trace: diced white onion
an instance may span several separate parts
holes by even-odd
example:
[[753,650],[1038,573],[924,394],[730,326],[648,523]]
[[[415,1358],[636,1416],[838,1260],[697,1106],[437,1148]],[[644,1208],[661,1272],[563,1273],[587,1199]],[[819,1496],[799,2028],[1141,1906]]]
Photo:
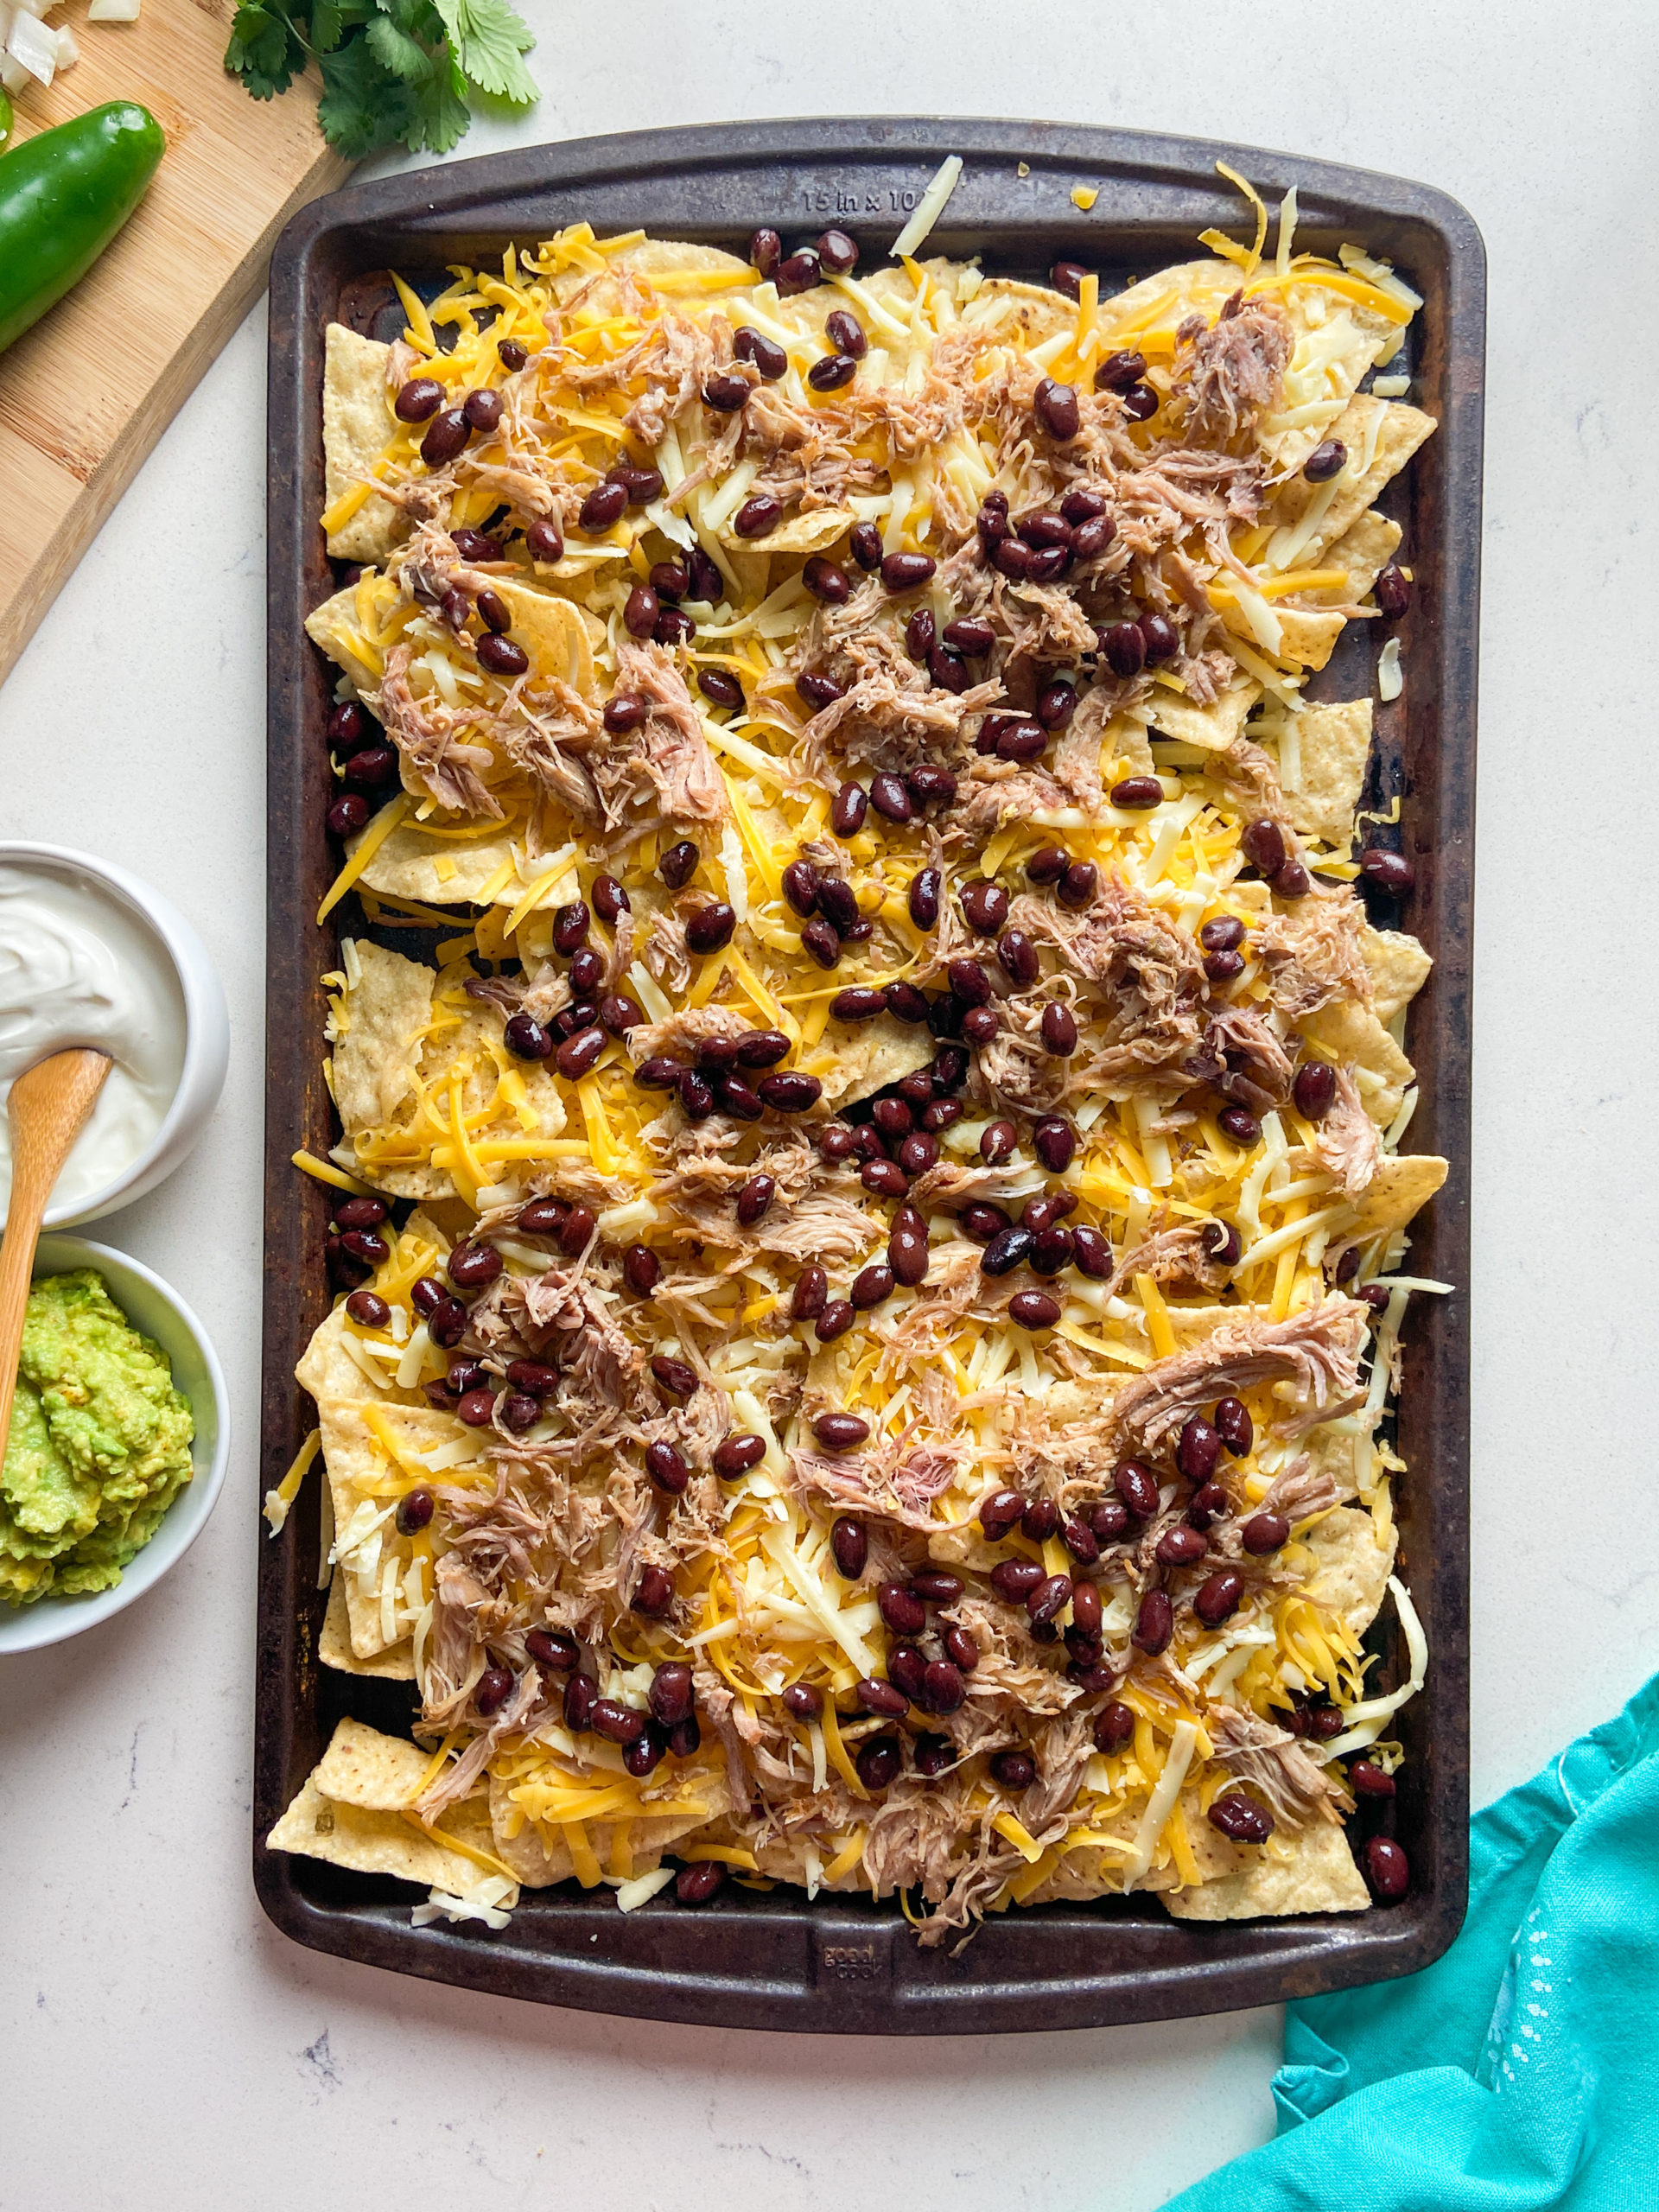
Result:
[[20,9],[14,17],[5,49],[10,58],[46,89],[51,86],[57,66],[57,35],[25,10]]

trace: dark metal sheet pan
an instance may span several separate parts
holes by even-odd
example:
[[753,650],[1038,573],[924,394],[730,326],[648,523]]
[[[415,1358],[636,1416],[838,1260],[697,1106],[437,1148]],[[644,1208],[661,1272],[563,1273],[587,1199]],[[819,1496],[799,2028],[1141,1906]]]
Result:
[[[1331,250],[1349,238],[1390,257],[1426,300],[1412,334],[1414,391],[1440,428],[1389,495],[1418,582],[1404,634],[1405,696],[1379,710],[1376,797],[1399,793],[1419,884],[1400,920],[1423,938],[1438,962],[1408,1037],[1422,1091],[1411,1141],[1450,1159],[1450,1182],[1414,1232],[1413,1269],[1467,1285],[1473,804],[1484,309],[1484,252],[1471,219],[1446,196],[1410,182],[1248,148],[1019,121],[900,120],[772,122],[652,132],[549,146],[358,186],[312,205],[289,224],[273,258],[270,315],[268,1072],[263,1455],[265,1484],[279,1479],[312,1418],[292,1369],[327,1300],[321,1257],[328,1203],[289,1162],[301,1143],[326,1153],[334,1137],[316,976],[335,961],[336,928],[362,928],[348,899],[320,932],[314,918],[336,861],[322,823],[331,782],[321,733],[328,683],[302,622],[334,586],[322,544],[320,397],[325,323],[334,316],[372,327],[390,265],[417,277],[588,219],[601,234],[634,227],[739,249],[759,224],[808,236],[834,219],[881,254],[942,159],[960,153],[966,168],[929,247],[1034,279],[1059,257],[1079,258],[1115,283],[1189,256],[1205,226],[1239,227],[1240,202],[1214,169],[1225,158],[1274,201],[1297,188],[1300,245]],[[1391,1819],[1416,1876],[1411,1897],[1393,1910],[1205,1926],[1171,1922],[1150,1899],[1013,1910],[988,1923],[959,1957],[918,1948],[894,1904],[728,1891],[700,1913],[658,1905],[622,1916],[605,1892],[529,1891],[506,1930],[411,1926],[407,1887],[264,1849],[263,1840],[346,1713],[402,1732],[413,1692],[319,1666],[318,1487],[308,1484],[281,1541],[260,1541],[253,1872],[270,1918],[298,1942],[387,1969],[537,2001],[679,2021],[803,2031],[926,2034],[1053,2029],[1224,2011],[1409,1974],[1440,1955],[1460,1926],[1466,1898],[1468,1316],[1463,1291],[1414,1302],[1400,1421],[1402,1560],[1431,1641],[1430,1684],[1398,1724],[1409,1755]],[[1350,697],[1373,683],[1371,640],[1351,635],[1313,695]],[[1397,1630],[1388,1628],[1376,1681],[1403,1679]],[[1076,185],[1100,188],[1087,214],[1069,200]]]

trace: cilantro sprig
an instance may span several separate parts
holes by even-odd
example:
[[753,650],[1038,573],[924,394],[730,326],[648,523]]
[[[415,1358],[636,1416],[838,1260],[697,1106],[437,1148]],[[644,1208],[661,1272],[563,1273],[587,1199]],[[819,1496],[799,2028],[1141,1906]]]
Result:
[[359,159],[391,143],[442,155],[460,141],[472,120],[468,97],[474,92],[519,106],[539,96],[522,57],[534,44],[531,32],[506,0],[241,0],[234,16],[225,62],[255,99],[264,100],[284,92],[312,57],[318,61],[324,86],[317,118],[327,142],[349,158]]

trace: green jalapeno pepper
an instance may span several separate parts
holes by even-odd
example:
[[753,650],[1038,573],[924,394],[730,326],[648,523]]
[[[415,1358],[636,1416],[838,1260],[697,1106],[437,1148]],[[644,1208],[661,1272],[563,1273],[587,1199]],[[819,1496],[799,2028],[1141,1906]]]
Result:
[[0,352],[3,352],[84,276],[137,208],[165,150],[165,137],[152,114],[135,102],[107,104],[33,137],[0,156]]

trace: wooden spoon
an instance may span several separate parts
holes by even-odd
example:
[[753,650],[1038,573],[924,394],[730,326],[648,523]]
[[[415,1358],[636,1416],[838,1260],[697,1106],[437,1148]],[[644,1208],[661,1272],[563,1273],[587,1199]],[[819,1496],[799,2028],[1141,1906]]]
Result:
[[45,1210],[66,1159],[93,1107],[112,1063],[107,1054],[77,1047],[52,1054],[25,1071],[12,1085],[8,1106],[13,1162],[10,1198],[0,1254],[0,1456],[9,1437],[27,1298],[30,1287],[34,1257]]

